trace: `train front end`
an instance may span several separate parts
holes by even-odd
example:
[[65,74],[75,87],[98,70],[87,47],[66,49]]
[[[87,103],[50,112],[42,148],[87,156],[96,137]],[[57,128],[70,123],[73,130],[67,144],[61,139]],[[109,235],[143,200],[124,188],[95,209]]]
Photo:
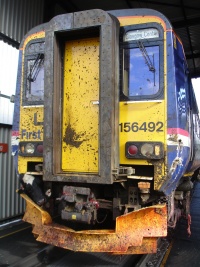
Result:
[[[39,35],[37,29],[32,42],[25,43],[23,47],[21,88],[22,88],[19,136],[19,144],[18,169],[23,187],[20,192],[27,204],[24,220],[33,225],[33,232],[39,241],[76,251],[95,252],[111,252],[117,254],[138,254],[155,253],[157,248],[157,239],[167,235],[167,216],[166,197],[160,189],[167,178],[166,138],[167,134],[166,117],[166,82],[167,64],[166,31],[169,26],[166,21],[158,16],[159,13],[145,10],[114,12],[107,13],[101,10],[91,10],[57,16],[44,26],[43,35]],[[42,84],[44,76],[44,99],[40,99],[41,102],[23,102],[23,95],[30,93]]]

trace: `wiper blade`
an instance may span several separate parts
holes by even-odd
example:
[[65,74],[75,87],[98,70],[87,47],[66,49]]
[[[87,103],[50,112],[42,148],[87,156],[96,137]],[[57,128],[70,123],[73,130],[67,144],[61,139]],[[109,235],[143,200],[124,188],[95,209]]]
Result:
[[39,53],[34,63],[32,69],[31,67],[30,72],[27,78],[30,82],[34,82],[36,79],[41,68],[42,68],[44,61],[44,54],[40,53]]
[[138,46],[145,60],[145,62],[147,65],[149,69],[149,71],[154,72],[155,72],[155,68],[153,63],[152,63],[150,58],[142,42],[140,41],[138,41]]

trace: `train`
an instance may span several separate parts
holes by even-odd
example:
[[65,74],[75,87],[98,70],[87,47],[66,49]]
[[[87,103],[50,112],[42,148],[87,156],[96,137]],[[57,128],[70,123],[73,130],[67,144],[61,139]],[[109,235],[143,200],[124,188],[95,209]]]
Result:
[[155,10],[144,8],[107,11],[96,9],[58,15],[48,22],[35,27],[26,34],[20,45],[12,136],[12,150],[20,183],[18,193],[25,199],[26,207],[23,220],[33,225],[33,234],[38,241],[74,251],[91,252],[104,252],[116,254],[147,254],[156,252],[158,239],[167,236],[169,227],[174,228],[179,217],[184,216],[188,222],[189,233],[191,191],[200,166],[200,126],[198,106],[193,89],[182,42],[174,31],[170,22],[164,15]]

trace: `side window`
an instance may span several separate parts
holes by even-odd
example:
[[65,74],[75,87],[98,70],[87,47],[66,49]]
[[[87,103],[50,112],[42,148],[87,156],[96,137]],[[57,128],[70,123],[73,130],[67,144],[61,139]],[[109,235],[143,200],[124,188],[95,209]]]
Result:
[[29,105],[42,104],[44,99],[44,42],[35,42],[30,44],[29,44],[26,49],[25,56],[25,66],[24,87],[24,94],[23,101],[25,105]]

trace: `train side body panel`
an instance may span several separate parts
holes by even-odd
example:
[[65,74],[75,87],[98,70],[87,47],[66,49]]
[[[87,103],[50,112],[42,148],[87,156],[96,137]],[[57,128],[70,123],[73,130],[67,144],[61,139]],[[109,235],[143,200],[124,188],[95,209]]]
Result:
[[167,108],[167,156],[168,158],[167,163],[168,173],[166,181],[161,189],[169,196],[176,188],[181,178],[185,173],[188,164],[190,159],[191,151],[191,129],[190,124],[191,122],[189,116],[190,116],[189,99],[188,87],[186,81],[187,80],[186,73],[187,68],[185,64],[185,58],[182,46],[176,36],[170,31],[168,34],[169,45],[168,46],[168,55],[167,59],[168,69],[168,75]]

